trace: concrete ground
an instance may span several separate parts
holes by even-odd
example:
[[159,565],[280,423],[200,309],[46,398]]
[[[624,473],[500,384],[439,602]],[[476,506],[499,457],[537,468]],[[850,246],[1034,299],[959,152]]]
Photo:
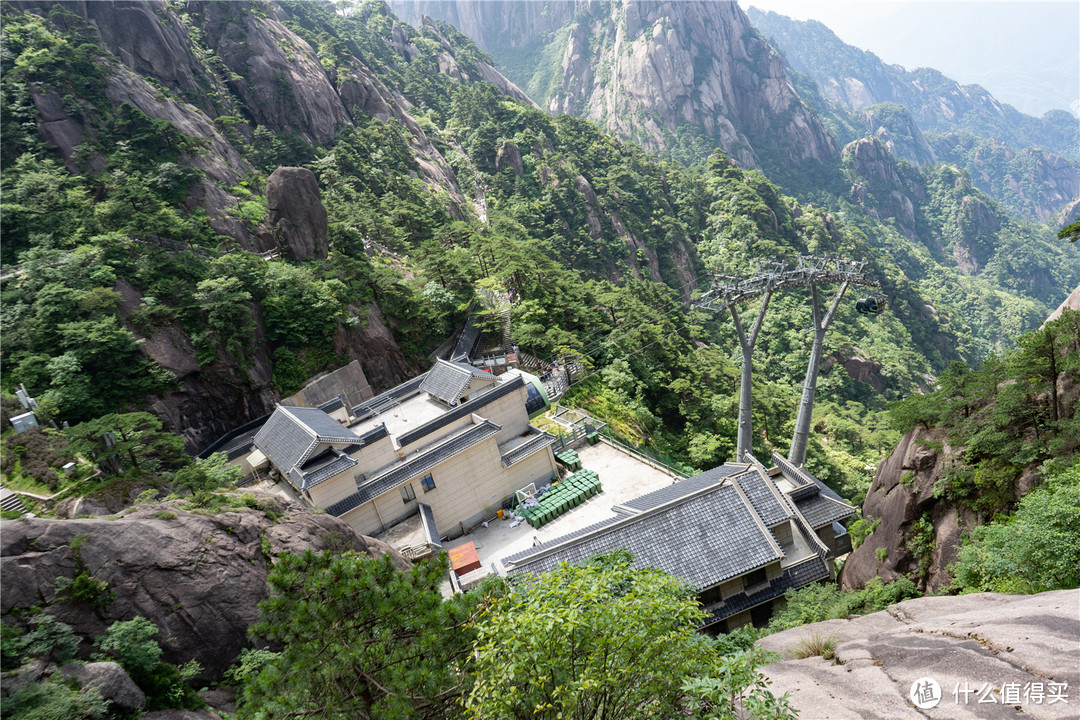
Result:
[[473,541],[483,568],[464,579],[467,583],[491,572],[493,564],[503,574],[502,558],[529,548],[534,544],[534,540],[547,541],[615,516],[611,507],[673,483],[672,475],[655,468],[627,453],[604,443],[593,446],[584,445],[577,449],[583,468],[593,470],[598,473],[602,488],[601,492],[539,529],[533,528],[524,522],[512,528],[509,518],[488,520],[488,527],[479,526],[469,533],[444,544],[444,550]]

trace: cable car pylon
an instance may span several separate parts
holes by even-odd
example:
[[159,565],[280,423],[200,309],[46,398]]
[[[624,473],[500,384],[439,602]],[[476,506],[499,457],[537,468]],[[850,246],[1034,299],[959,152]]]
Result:
[[[791,268],[783,261],[758,261],[758,273],[746,279],[715,274],[711,288],[694,303],[694,307],[716,313],[731,312],[743,353],[740,389],[740,402],[736,459],[739,463],[752,446],[752,353],[771,297],[776,291],[810,285],[814,323],[814,338],[793,439],[788,459],[798,467],[804,463],[824,337],[843,296],[850,285],[863,285],[880,289],[880,284],[864,275],[867,261],[854,261],[840,258],[799,255],[796,268]],[[764,297],[751,333],[746,336],[735,306],[759,297]],[[822,316],[818,298],[817,284],[840,283],[827,312]],[[885,309],[884,296],[874,295],[874,315]]]

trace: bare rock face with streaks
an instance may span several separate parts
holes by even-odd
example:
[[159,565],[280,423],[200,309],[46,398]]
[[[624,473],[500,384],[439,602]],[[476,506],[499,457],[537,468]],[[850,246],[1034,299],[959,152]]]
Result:
[[[348,550],[377,555],[393,553],[400,568],[407,568],[409,562],[378,541],[357,535],[348,525],[331,516],[315,513],[271,495],[256,494],[258,509],[242,507],[211,515],[184,510],[178,502],[134,506],[119,516],[65,520],[31,519],[4,521],[0,550],[0,576],[4,589],[0,607],[6,619],[14,609],[41,606],[86,639],[83,650],[113,622],[143,616],[161,628],[158,638],[166,661],[181,665],[194,657],[204,668],[201,682],[216,680],[248,643],[247,629],[257,618],[257,603],[268,596],[266,578],[278,552]],[[102,608],[66,601],[57,593],[56,578],[76,576],[79,561],[95,580],[105,582],[115,597]]]
[[268,223],[284,251],[295,261],[309,258],[326,259],[329,247],[327,213],[321,201],[317,179],[309,169],[296,167],[279,167],[268,177],[266,195],[269,212]]
[[836,145],[788,81],[782,60],[754,30],[736,2],[672,2],[624,0],[560,0],[526,3],[472,0],[396,0],[390,5],[405,20],[414,20],[425,13],[448,20],[511,68],[512,53],[533,52],[537,61],[508,71],[511,79],[551,113],[567,113],[597,121],[602,126],[653,151],[676,148],[680,143],[696,144],[703,154],[719,145],[746,168],[761,168],[780,160],[797,167],[835,157]]

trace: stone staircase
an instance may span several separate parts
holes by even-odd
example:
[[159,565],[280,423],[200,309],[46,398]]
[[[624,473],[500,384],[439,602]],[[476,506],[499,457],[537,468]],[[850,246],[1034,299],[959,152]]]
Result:
[[20,496],[16,493],[7,488],[0,487],[0,510],[19,512],[20,514],[27,515],[27,511],[21,500]]

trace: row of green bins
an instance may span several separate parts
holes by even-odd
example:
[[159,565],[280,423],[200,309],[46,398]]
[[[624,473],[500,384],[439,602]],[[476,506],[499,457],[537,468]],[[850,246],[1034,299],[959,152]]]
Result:
[[586,435],[586,439],[589,445],[596,445],[599,441],[599,436],[598,432],[591,432]]
[[577,471],[581,470],[581,462],[577,452],[572,449],[568,449],[555,455],[556,460],[572,471]]
[[580,504],[599,491],[600,486],[597,473],[590,470],[581,470],[555,486],[539,499],[539,504],[525,513],[525,518],[530,525],[538,528]]

